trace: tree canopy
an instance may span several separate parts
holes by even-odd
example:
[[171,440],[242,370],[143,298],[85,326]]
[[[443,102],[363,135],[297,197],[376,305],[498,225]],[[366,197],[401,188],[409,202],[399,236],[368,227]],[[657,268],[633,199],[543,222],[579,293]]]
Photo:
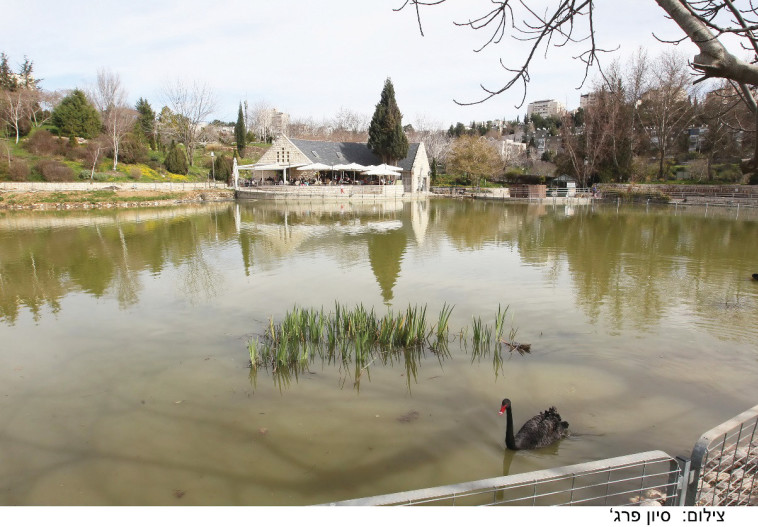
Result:
[[502,171],[502,163],[496,148],[485,138],[465,135],[455,140],[448,158],[448,171],[468,177],[473,185],[479,185],[482,179],[491,178]]
[[52,122],[58,129],[59,135],[64,136],[73,136],[85,138],[91,138],[97,135],[101,129],[101,123],[98,112],[95,108],[88,100],[84,92],[80,89],[76,89],[65,97],[55,109],[52,116]]
[[406,157],[408,153],[409,143],[402,126],[402,117],[395,98],[394,86],[389,78],[386,80],[369,127],[368,147],[385,162],[394,163]]
[[[545,56],[551,46],[561,47],[571,45],[579,48],[574,56],[584,64],[585,80],[591,68],[597,65],[600,54],[607,51],[596,38],[595,2],[591,0],[554,0],[545,7],[537,9],[531,3],[520,0],[491,0],[484,12],[472,15],[456,25],[484,31],[484,43],[478,51],[488,46],[501,44],[505,36],[531,43],[521,61],[512,66],[501,59],[501,66],[509,73],[501,87],[492,88],[482,87],[485,93],[479,100],[463,104],[478,104],[519,85],[523,87],[523,105],[530,77],[530,66],[534,57]],[[758,83],[758,5],[752,0],[654,0],[662,10],[661,15],[671,19],[683,33],[683,37],[668,42],[676,44],[689,39],[700,51],[690,62],[691,67],[700,77],[695,83],[710,79],[723,79],[729,82],[758,121],[758,104],[755,97],[755,87]],[[396,11],[410,7],[415,13],[420,31],[423,36],[421,8],[444,4],[448,0],[405,0]],[[758,140],[751,159],[743,160],[743,172],[758,174]],[[613,2],[613,9],[634,8],[631,3]],[[733,52],[728,49],[725,41],[733,48]]]

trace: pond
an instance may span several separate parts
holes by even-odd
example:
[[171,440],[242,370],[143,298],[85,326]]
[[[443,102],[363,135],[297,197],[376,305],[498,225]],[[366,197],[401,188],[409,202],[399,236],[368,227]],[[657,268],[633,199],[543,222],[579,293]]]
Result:
[[[512,474],[656,449],[687,455],[701,433],[758,403],[758,282],[750,278],[758,269],[758,210],[594,205],[578,207],[437,199],[368,205],[250,202],[112,212],[0,213],[0,505],[292,505],[315,504]],[[432,324],[444,305],[451,306],[449,355],[425,350],[411,363],[403,360],[376,361],[358,368],[315,358],[305,369],[288,372],[249,368],[248,343],[296,306],[334,311],[336,302],[349,307],[362,305],[380,315],[425,305]],[[569,423],[573,435],[544,450],[511,452],[504,449],[505,419],[497,414],[503,397],[512,399],[516,425],[554,404]],[[507,307],[507,325],[532,352],[475,357],[469,344],[472,317],[493,324],[499,307]]]

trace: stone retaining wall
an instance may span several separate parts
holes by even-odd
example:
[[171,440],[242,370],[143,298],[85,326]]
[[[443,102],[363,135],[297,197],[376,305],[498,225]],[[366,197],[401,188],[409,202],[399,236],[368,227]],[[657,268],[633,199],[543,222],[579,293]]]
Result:
[[204,183],[194,182],[190,183],[178,182],[133,182],[125,183],[103,182],[16,182],[0,181],[0,191],[28,192],[43,191],[51,192],[70,191],[120,190],[147,191],[170,191],[168,192],[199,190],[210,188],[223,189],[229,188],[222,182]]
[[280,185],[276,186],[250,187],[241,188],[236,192],[237,198],[242,199],[296,200],[332,201],[371,201],[394,200],[409,198],[401,185],[372,185],[318,186],[294,186]]

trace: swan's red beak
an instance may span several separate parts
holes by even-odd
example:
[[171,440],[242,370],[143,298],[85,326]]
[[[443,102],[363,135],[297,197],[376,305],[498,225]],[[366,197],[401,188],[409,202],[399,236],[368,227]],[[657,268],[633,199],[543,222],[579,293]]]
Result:
[[499,413],[499,415],[504,415],[502,414],[506,411],[507,405],[503,405],[500,410]]

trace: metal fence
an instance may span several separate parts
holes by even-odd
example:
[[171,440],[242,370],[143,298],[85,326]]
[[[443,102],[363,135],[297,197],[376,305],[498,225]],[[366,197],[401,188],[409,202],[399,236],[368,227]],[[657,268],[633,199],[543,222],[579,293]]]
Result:
[[703,506],[758,505],[758,487],[755,482],[758,471],[758,405],[720,425],[703,434],[694,447],[690,461],[690,475],[687,484],[685,504]]
[[680,469],[676,460],[662,451],[653,451],[593,462],[451,485],[331,503],[330,505],[467,505],[526,505],[535,506],[558,505],[620,505],[649,504],[654,501],[664,504],[677,500]]
[[758,505],[758,487],[755,482],[758,471],[758,405],[704,434],[695,445],[690,458],[674,458],[662,451],[652,451],[563,467],[444,486],[330,503],[335,506],[380,505],[528,505],[532,506],[559,505],[661,505],[714,506],[737,505]]

